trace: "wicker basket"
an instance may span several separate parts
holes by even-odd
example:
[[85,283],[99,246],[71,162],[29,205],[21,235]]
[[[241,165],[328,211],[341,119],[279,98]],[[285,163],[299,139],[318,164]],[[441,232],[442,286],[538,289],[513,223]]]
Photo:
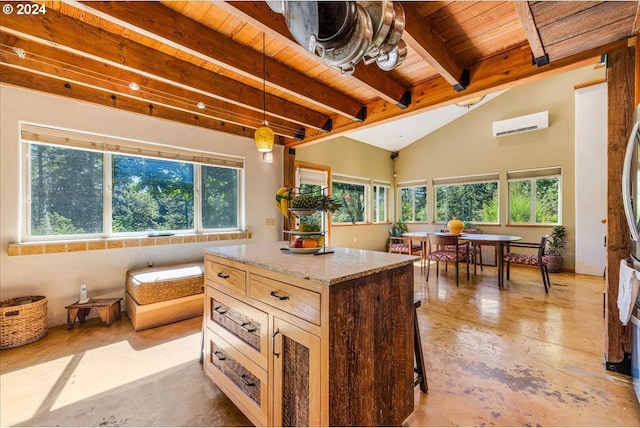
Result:
[[0,349],[6,349],[20,346],[34,342],[46,336],[47,332],[47,300],[45,296],[27,296],[7,300],[0,302]]

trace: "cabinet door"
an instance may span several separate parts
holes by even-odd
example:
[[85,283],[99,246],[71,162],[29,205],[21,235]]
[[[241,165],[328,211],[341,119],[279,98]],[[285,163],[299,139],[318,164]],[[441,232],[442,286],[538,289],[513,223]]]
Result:
[[320,426],[321,401],[320,378],[321,371],[320,360],[320,338],[279,318],[274,318],[272,343],[273,363],[273,426]]

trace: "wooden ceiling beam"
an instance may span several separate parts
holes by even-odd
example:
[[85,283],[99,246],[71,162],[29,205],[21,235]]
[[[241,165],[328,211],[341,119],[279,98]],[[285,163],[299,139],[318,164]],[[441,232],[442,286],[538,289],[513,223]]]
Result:
[[457,61],[455,56],[449,48],[425,21],[418,11],[415,5],[411,2],[406,1],[401,3],[405,12],[405,29],[403,34],[403,38],[407,44],[414,50],[427,62],[457,91],[463,91],[469,83],[467,74],[462,64]]
[[[263,121],[263,113],[232,104],[161,81],[156,80],[89,58],[61,50],[48,45],[43,45],[33,41],[20,39],[0,30],[0,60],[11,67],[34,72],[71,83],[105,90],[119,97],[123,96],[143,100],[150,103],[188,112],[201,117],[207,117],[253,129],[259,127]],[[269,125],[276,134],[293,139],[305,130],[301,126],[278,118],[270,118]],[[23,49],[26,57],[22,58],[6,46],[11,46],[15,49]],[[129,82],[136,82],[141,87],[136,92],[128,87]],[[198,108],[198,102],[204,103],[205,109]]]
[[167,7],[155,2],[85,2],[80,5],[90,12],[121,26],[188,53],[261,83],[265,76],[269,85],[295,97],[302,99],[323,109],[355,120],[363,105],[356,100],[300,73],[269,57],[265,58],[266,77],[263,73],[263,55],[252,48],[236,42],[204,25],[174,11]]
[[[3,82],[12,85],[44,92],[108,107],[119,109],[154,117],[173,121],[208,129],[246,137],[253,138],[253,129],[178,110],[168,108],[164,106],[152,104],[143,100],[125,97],[118,97],[106,91],[79,85],[70,84],[61,80],[24,70],[14,68],[10,69],[6,63],[0,63],[0,73]],[[283,144],[284,138],[276,135],[275,143]]]
[[[547,10],[539,5],[540,2],[531,5],[532,12],[537,21],[547,22],[546,26],[538,24],[540,36],[551,61],[570,56],[583,50],[592,48],[601,44],[604,35],[610,40],[615,40],[629,36],[630,30],[639,19],[638,12],[639,2],[607,1],[599,3],[595,2],[569,2],[575,13],[568,14],[570,9],[562,3],[557,9]],[[549,19],[554,19],[550,23]]]
[[[197,92],[251,109],[262,112],[264,107],[262,90],[257,89],[150,48],[69,17],[48,8],[45,18],[39,15],[4,15],[0,25],[0,29],[27,39],[53,44],[65,50],[98,59],[110,64],[137,72],[143,75],[173,83]],[[266,94],[266,104],[270,115],[315,129],[322,129],[329,121],[329,116],[275,96]]]
[[[523,44],[471,66],[470,71],[472,77],[471,84],[464,94],[454,92],[445,80],[440,75],[415,86],[413,90],[413,103],[407,110],[398,114],[384,102],[379,100],[367,104],[368,116],[364,124],[357,126],[347,121],[341,120],[335,122],[330,138],[334,138],[354,129],[384,123],[410,113],[418,113],[444,106],[473,95],[482,95],[511,87],[519,84],[579,68],[591,63],[595,64],[599,62],[601,54],[620,49],[627,45],[627,40],[623,39],[551,63],[547,66],[539,68],[532,63],[530,50],[528,44]],[[329,137],[313,131],[300,141],[286,140],[285,147],[297,147],[325,141]]]
[[[223,1],[216,2],[216,6],[239,17],[251,25],[264,31],[270,36],[315,59],[320,64],[325,64],[322,60],[297,43],[291,34],[282,15],[271,10],[265,2],[259,1]],[[402,109],[408,107],[407,94],[408,88],[374,65],[366,66],[361,63],[356,66],[352,76],[341,76],[346,79],[356,79],[363,86],[370,90],[373,94],[389,103]]]
[[549,57],[545,50],[544,46],[541,39],[528,1],[513,1],[514,5],[520,19],[523,28],[532,51],[534,62],[539,66],[545,65],[549,63]]

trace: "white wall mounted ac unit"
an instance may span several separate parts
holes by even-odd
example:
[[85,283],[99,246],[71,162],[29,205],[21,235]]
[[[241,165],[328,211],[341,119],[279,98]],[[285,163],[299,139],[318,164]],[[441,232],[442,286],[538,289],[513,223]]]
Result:
[[548,115],[548,111],[540,112],[499,121],[492,123],[494,137],[498,137],[548,128],[549,120]]

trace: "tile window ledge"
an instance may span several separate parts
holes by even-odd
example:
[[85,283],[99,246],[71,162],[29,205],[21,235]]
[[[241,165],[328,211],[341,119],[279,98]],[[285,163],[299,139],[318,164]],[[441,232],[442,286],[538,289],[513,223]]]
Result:
[[20,243],[10,243],[8,247],[8,256],[22,256],[85,251],[119,249],[126,248],[197,243],[206,242],[229,241],[243,239],[251,239],[251,232],[245,231],[232,232],[211,234],[197,234],[151,237],[90,239],[69,241],[55,241]]

